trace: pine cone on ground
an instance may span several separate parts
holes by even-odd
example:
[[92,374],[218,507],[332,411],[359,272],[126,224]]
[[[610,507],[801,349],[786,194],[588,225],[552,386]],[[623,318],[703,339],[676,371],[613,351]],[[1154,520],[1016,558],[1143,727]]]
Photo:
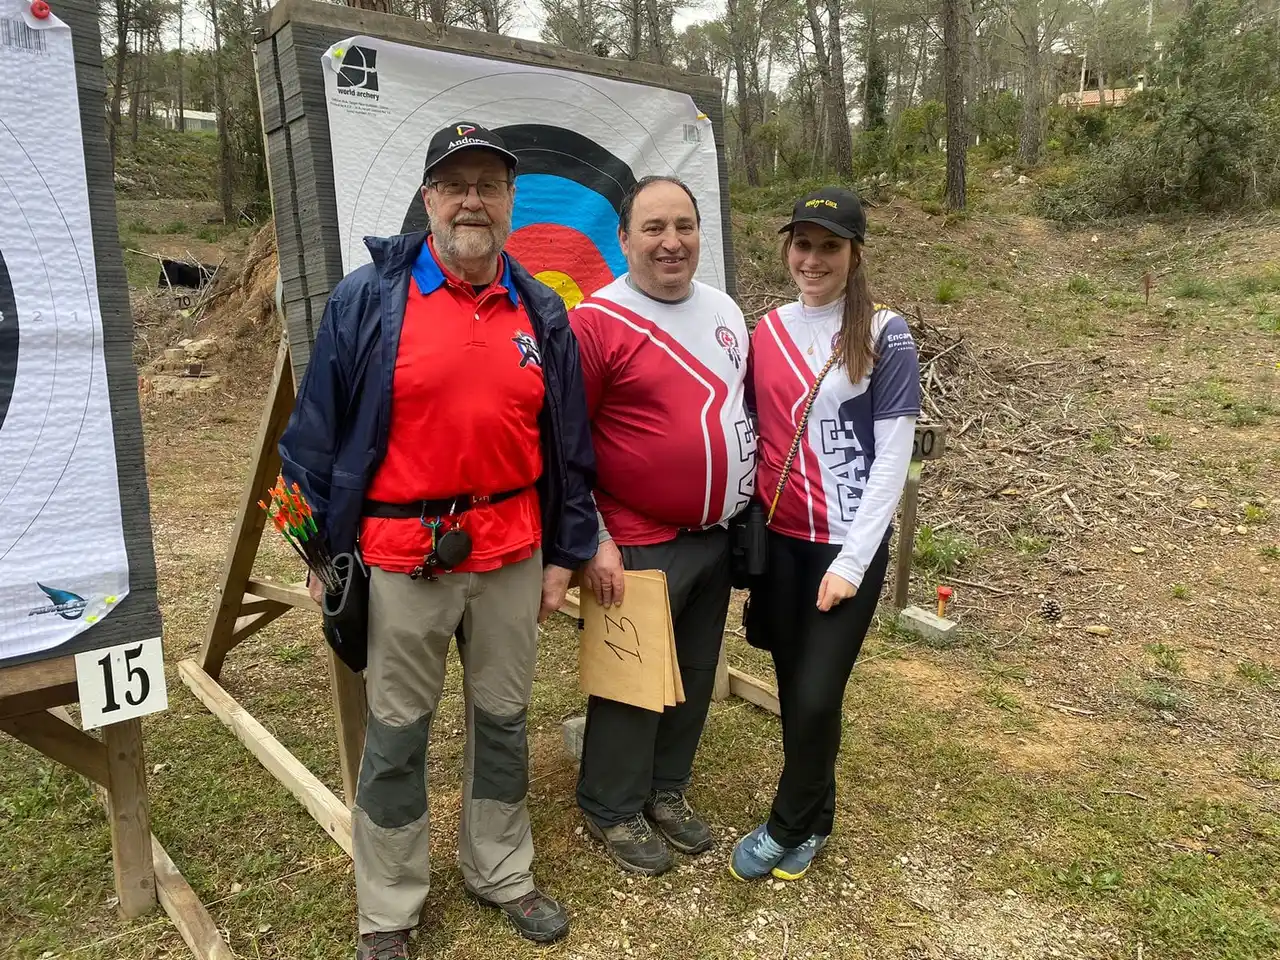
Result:
[[1056,622],[1060,620],[1062,616],[1062,609],[1060,604],[1055,600],[1051,598],[1045,598],[1040,606],[1039,613],[1044,620],[1051,622]]

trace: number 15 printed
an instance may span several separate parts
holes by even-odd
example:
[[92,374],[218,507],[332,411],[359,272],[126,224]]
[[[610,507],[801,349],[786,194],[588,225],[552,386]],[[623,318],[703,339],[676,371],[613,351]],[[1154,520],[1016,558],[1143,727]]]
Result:
[[167,691],[165,679],[161,637],[75,655],[77,678],[83,729],[91,729],[167,709]]

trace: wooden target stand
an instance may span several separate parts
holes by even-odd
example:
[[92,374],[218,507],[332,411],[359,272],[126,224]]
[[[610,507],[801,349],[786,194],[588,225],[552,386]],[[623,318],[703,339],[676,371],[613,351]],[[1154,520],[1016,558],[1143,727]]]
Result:
[[101,727],[101,740],[79,728],[65,707],[79,700],[75,659],[73,655],[0,668],[0,729],[46,756],[86,778],[95,787],[110,826],[114,881],[120,915],[131,920],[149,913],[159,901],[195,957],[201,960],[232,960],[233,956],[208,912],[151,830],[141,720],[134,718]]

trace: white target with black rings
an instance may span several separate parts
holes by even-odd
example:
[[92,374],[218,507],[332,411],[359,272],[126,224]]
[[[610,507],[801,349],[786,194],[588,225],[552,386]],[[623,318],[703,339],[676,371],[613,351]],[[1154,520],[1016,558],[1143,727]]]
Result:
[[99,621],[128,594],[129,582],[106,371],[72,39],[69,27],[46,9],[37,17],[30,0],[0,0],[0,109],[0,660],[57,647]]
[[428,227],[419,194],[428,142],[437,129],[470,121],[497,132],[518,158],[513,231],[506,248],[525,268],[557,290],[571,307],[627,269],[617,239],[619,205],[626,190],[644,175],[674,175],[685,182],[697,198],[702,218],[702,242],[697,278],[719,289],[726,289],[725,250],[718,163],[711,122],[685,93],[563,70],[530,66],[419,48],[360,35],[329,47],[323,61],[343,268],[346,273],[369,260],[363,237],[392,235]]

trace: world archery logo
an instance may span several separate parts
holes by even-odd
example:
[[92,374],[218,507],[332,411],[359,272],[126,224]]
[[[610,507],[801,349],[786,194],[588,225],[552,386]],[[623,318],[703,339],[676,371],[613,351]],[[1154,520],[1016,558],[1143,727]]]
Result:
[[540,367],[541,363],[540,352],[537,342],[531,334],[518,331],[510,340],[515,343],[520,354],[520,361],[519,366],[523,369],[531,363]]
[[339,93],[348,96],[356,96],[377,99],[379,87],[377,68],[377,50],[356,45],[348,48],[337,48],[334,52],[340,63],[337,76],[337,88]]
[[726,352],[734,366],[735,370],[741,367],[741,355],[737,337],[731,329],[722,323],[715,330],[715,340]]
[[52,604],[30,610],[28,615],[33,616],[54,613],[67,620],[75,620],[80,618],[87,604],[85,599],[74,593],[37,583],[38,587],[44,592]]

